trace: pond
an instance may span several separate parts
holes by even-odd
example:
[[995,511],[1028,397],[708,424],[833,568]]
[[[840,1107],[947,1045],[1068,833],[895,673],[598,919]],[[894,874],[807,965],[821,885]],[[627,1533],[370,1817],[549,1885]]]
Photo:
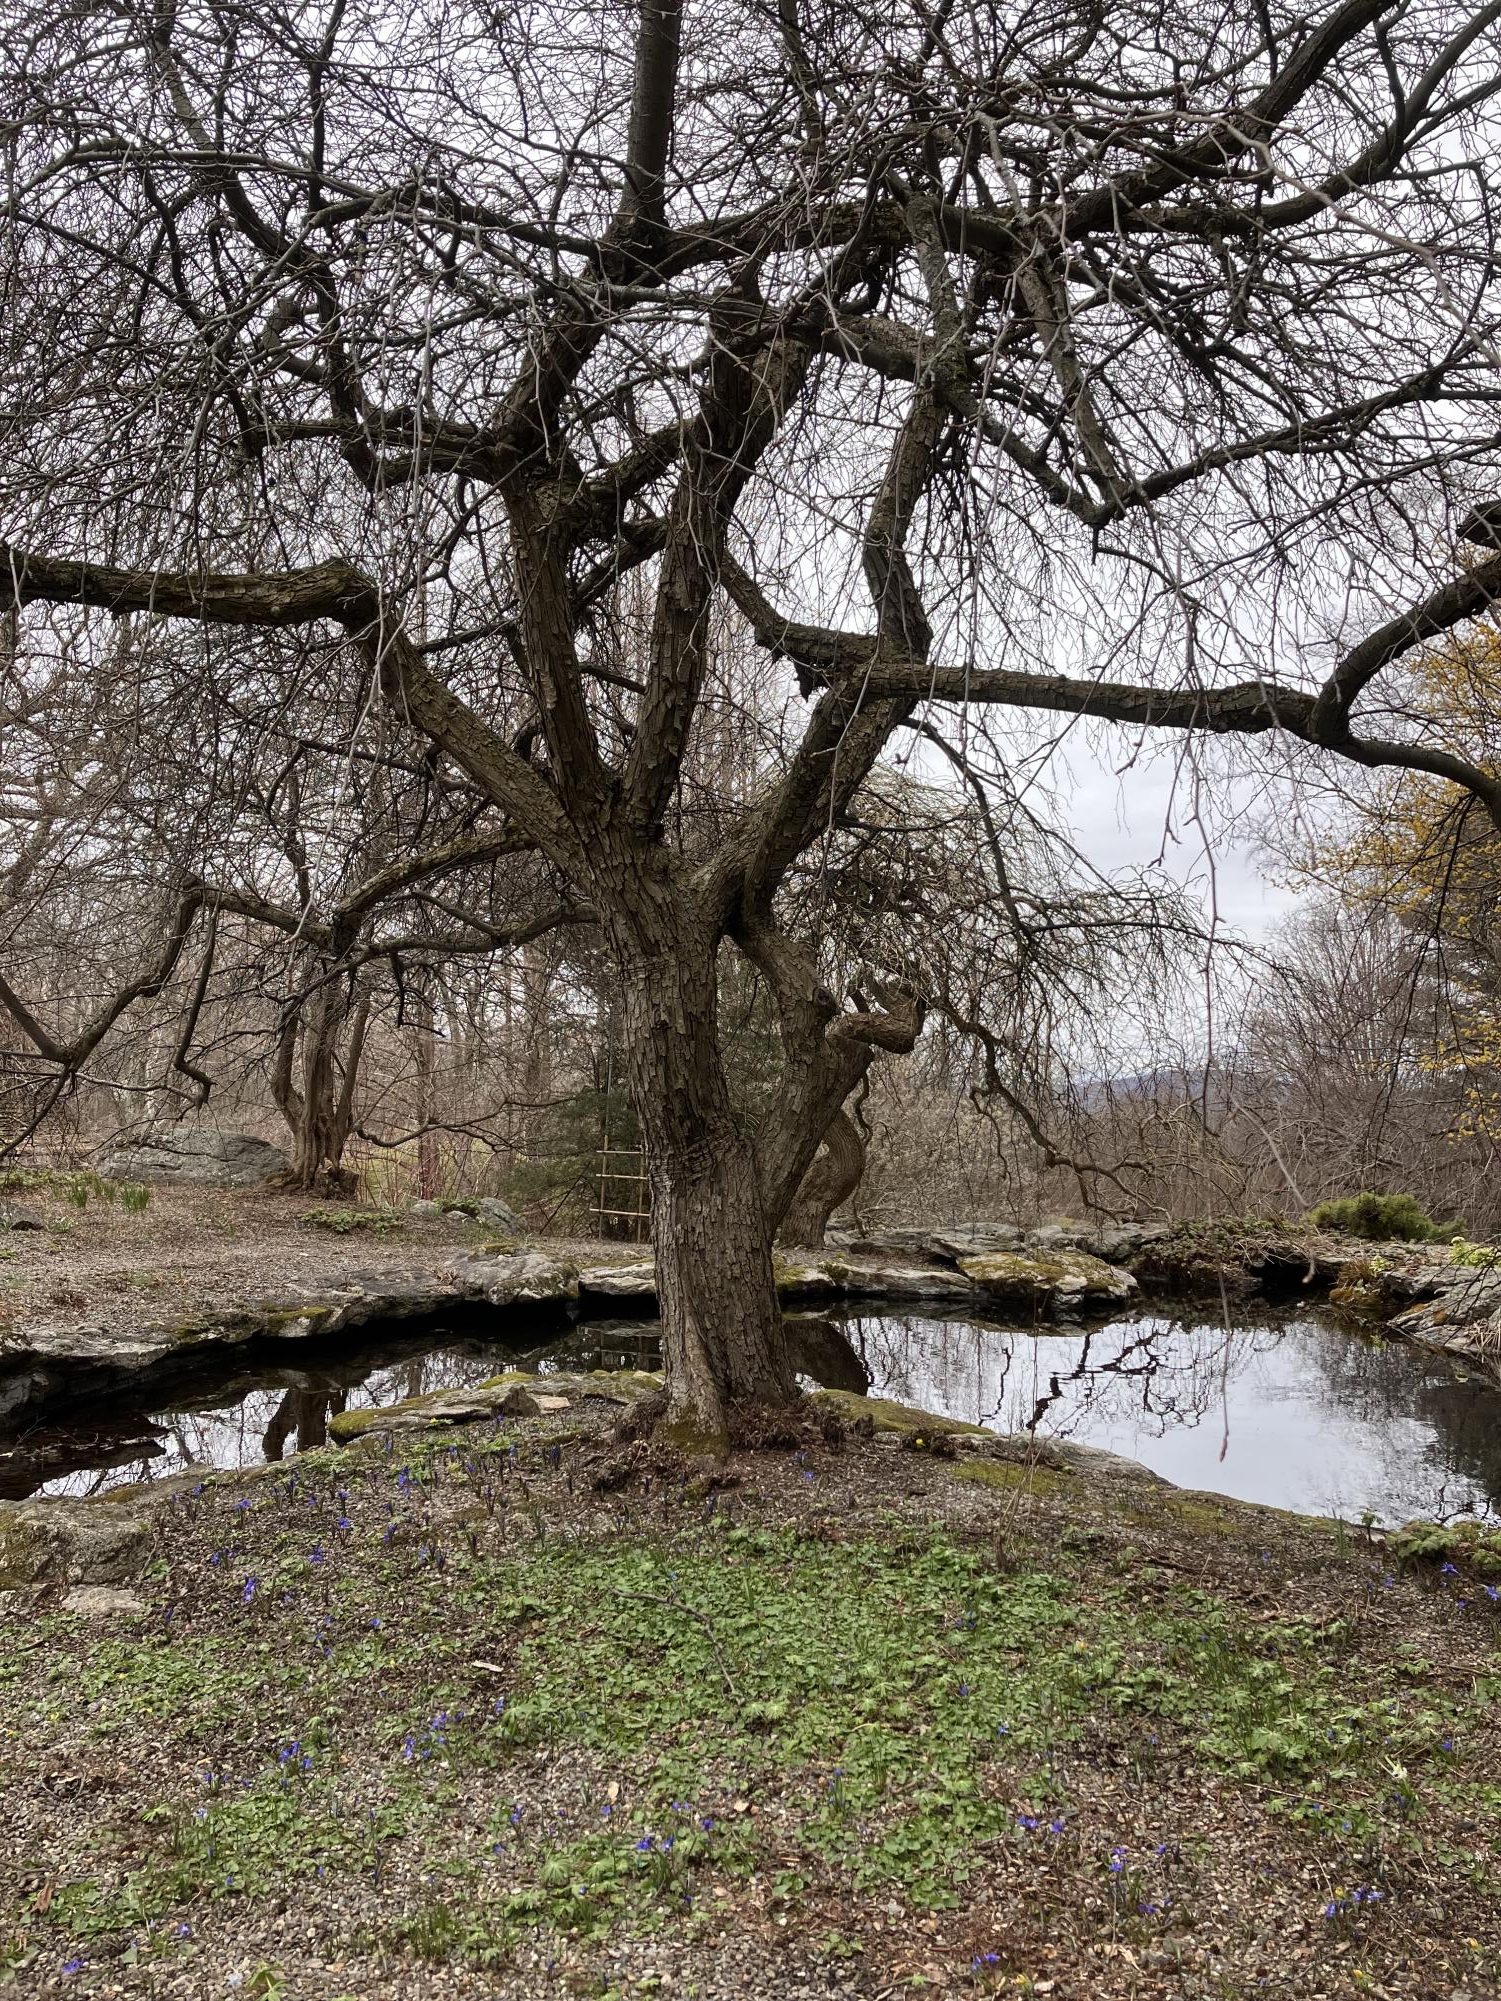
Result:
[[[1399,1344],[1362,1339],[1310,1310],[1284,1317],[1263,1306],[1240,1324],[1186,1312],[1140,1310],[1092,1328],[978,1323],[972,1318],[853,1310],[831,1316],[863,1364],[872,1392],[996,1429],[1103,1447],[1144,1463],[1175,1483],[1303,1512],[1395,1523],[1414,1517],[1501,1513],[1501,1392],[1454,1362]],[[530,1351],[441,1328],[367,1344],[358,1355],[307,1357],[297,1369],[267,1368],[253,1380],[206,1381],[168,1410],[106,1412],[17,1441],[51,1478],[13,1476],[9,1491],[83,1494],[200,1465],[234,1468],[324,1442],[330,1410],[384,1405],[433,1389],[469,1386],[500,1371],[658,1366],[658,1329],[653,1321],[580,1322],[561,1339]]]

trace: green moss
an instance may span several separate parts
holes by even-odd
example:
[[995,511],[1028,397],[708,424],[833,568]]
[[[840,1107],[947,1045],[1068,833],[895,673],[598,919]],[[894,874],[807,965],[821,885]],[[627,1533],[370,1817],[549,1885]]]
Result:
[[1356,1195],[1325,1200],[1308,1212],[1307,1221],[1315,1229],[1333,1231],[1374,1241],[1447,1241],[1459,1232],[1456,1222],[1435,1223],[1414,1197],[1407,1193],[1386,1194],[1364,1191]]
[[952,1419],[885,1399],[862,1396],[852,1392],[827,1389],[813,1392],[812,1400],[834,1409],[850,1423],[868,1419],[877,1433],[963,1435],[989,1439],[992,1435],[984,1427]]
[[1038,1464],[975,1457],[962,1462],[953,1468],[953,1477],[959,1481],[1007,1492],[1028,1492],[1052,1498],[1064,1498],[1075,1484],[1069,1474]]
[[731,1446],[728,1430],[703,1425],[688,1417],[666,1418],[654,1428],[653,1441],[676,1451],[689,1460],[699,1459],[720,1460],[728,1456]]
[[403,1228],[404,1218],[396,1211],[329,1205],[313,1207],[303,1212],[300,1220],[309,1226],[339,1235],[368,1232],[381,1236],[393,1235]]
[[1151,1510],[1142,1510],[1144,1516],[1156,1515],[1174,1520],[1196,1533],[1217,1534],[1233,1529],[1238,1523],[1234,1512],[1198,1494],[1155,1490]]
[[774,1283],[779,1296],[795,1296],[813,1293],[829,1293],[836,1289],[832,1274],[824,1263],[788,1260],[773,1254],[773,1271]]

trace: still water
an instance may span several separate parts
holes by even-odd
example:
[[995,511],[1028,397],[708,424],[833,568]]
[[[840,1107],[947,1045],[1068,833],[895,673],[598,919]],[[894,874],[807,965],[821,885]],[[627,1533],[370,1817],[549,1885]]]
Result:
[[[1143,1462],[1175,1483],[1299,1511],[1392,1523],[1418,1516],[1501,1513],[1501,1392],[1456,1364],[1398,1344],[1366,1341],[1311,1313],[1281,1319],[1264,1309],[1244,1324],[1142,1311],[1094,1328],[1025,1328],[926,1315],[850,1312],[834,1317],[869,1378],[872,1392],[994,1428],[1099,1446]],[[656,1324],[638,1321],[582,1323],[549,1347],[530,1351],[430,1331],[419,1350],[398,1345],[216,1386],[206,1381],[184,1408],[137,1413],[112,1410],[92,1423],[8,1443],[47,1450],[45,1493],[81,1494],[203,1466],[243,1466],[322,1442],[330,1410],[384,1405],[436,1388],[469,1386],[505,1368],[654,1367],[659,1361]]]

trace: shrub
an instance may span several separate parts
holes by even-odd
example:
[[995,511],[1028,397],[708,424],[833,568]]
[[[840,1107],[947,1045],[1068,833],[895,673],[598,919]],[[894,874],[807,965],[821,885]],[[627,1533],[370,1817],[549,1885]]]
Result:
[[1335,1198],[1322,1202],[1310,1211],[1306,1220],[1316,1228],[1335,1231],[1373,1241],[1398,1240],[1417,1242],[1442,1241],[1454,1236],[1458,1227],[1455,1223],[1435,1223],[1414,1197],[1407,1193],[1387,1194],[1363,1191],[1357,1195]]
[[389,1212],[352,1207],[318,1206],[303,1211],[300,1219],[303,1223],[341,1236],[359,1232],[371,1232],[379,1236],[386,1236],[401,1230],[403,1218]]

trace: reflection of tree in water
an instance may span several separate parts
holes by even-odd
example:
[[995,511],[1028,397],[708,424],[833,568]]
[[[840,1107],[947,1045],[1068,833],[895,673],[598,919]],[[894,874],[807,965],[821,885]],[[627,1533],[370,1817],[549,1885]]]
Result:
[[[1415,1431],[1422,1431],[1430,1474],[1421,1511],[1439,1517],[1452,1512],[1497,1513],[1496,1497],[1501,1497],[1501,1390],[1463,1364],[1393,1340],[1367,1338],[1305,1320],[1296,1330],[1317,1346],[1329,1400],[1370,1428],[1393,1483],[1407,1475]],[[1493,1498],[1477,1511],[1466,1491],[1472,1487]]]
[[[1485,1497],[1501,1496],[1501,1391],[1403,1343],[1369,1343],[1336,1323],[1264,1309],[1257,1324],[1228,1328],[1221,1322],[1147,1315],[1094,1328],[1024,1330],[921,1316],[858,1315],[845,1323],[881,1394],[1010,1433],[1032,1429],[1051,1437],[1083,1437],[1143,1457],[1145,1442],[1199,1429],[1220,1440],[1219,1459],[1237,1436],[1265,1441],[1260,1498],[1334,1510],[1356,1517],[1370,1504],[1387,1520],[1493,1509]],[[1207,1485],[1205,1458],[1168,1453],[1168,1464],[1189,1463]]]
[[1227,1386],[1253,1356],[1277,1345],[1282,1330],[1264,1325],[1237,1328],[1151,1316],[1089,1329],[1048,1328],[1037,1332],[956,1319],[885,1315],[849,1317],[844,1324],[875,1379],[890,1396],[1008,1431],[1042,1429],[1055,1436],[1128,1416],[1159,1434],[1179,1426],[1198,1426],[1223,1400]]
[[[429,1391],[470,1386],[514,1364],[514,1351],[469,1343],[376,1363],[369,1354],[317,1371],[300,1369],[293,1380],[268,1370],[270,1387],[254,1387],[230,1402],[234,1386],[226,1386],[225,1401],[205,1407],[156,1413],[137,1428],[156,1434],[139,1442],[140,1456],[111,1467],[99,1467],[97,1456],[89,1455],[85,1468],[48,1480],[44,1492],[82,1496],[127,1483],[172,1477],[192,1467],[231,1468],[282,1459],[289,1450],[298,1451],[327,1443],[329,1418],[347,1408],[381,1407]],[[80,1434],[80,1451],[88,1451],[88,1439]]]
[[342,1391],[329,1393],[290,1388],[281,1399],[262,1437],[262,1453],[268,1462],[282,1460],[289,1437],[293,1438],[295,1451],[315,1450],[328,1442],[328,1418],[347,1407],[348,1395]]

